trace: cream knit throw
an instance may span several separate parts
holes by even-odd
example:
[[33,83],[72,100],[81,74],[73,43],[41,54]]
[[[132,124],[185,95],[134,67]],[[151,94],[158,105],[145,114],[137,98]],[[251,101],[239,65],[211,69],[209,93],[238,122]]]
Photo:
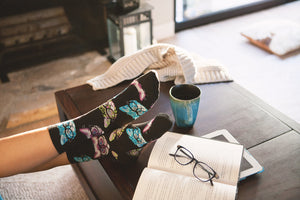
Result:
[[163,82],[174,80],[175,85],[176,84],[188,83],[197,84],[217,82],[232,81],[225,69],[215,62],[211,62],[200,58],[194,60],[193,57],[184,50],[174,45],[159,43],[161,44],[152,45],[140,50],[133,54],[121,58],[114,63],[105,73],[87,81],[93,88],[95,90],[109,88],[125,80],[130,80],[143,73],[145,73],[150,70],[156,70],[160,81]]

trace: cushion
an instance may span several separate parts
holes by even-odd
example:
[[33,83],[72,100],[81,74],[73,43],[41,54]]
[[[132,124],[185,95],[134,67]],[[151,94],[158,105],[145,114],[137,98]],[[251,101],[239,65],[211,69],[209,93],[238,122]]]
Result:
[[267,20],[269,21],[264,21],[252,24],[240,33],[250,41],[250,42],[259,47],[270,52],[279,56],[283,56],[292,51],[296,50],[300,48],[300,25],[295,22],[284,20]]

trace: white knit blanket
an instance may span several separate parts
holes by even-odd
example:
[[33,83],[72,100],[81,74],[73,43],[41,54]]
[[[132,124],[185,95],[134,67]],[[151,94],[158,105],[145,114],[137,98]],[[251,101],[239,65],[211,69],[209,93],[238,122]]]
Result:
[[73,170],[71,165],[65,165],[48,170],[32,173],[20,174],[4,178],[0,178],[0,194],[4,200],[52,200],[56,199],[85,200],[89,199],[87,195],[81,185]]
[[133,54],[123,57],[118,60],[104,73],[94,78],[87,81],[93,88],[95,90],[109,88],[125,80],[130,80],[150,70],[156,70],[161,82],[172,81],[173,79],[175,84],[184,84],[182,83],[198,84],[222,82],[232,81],[232,79],[221,64],[213,60],[209,60],[191,55],[186,51],[174,45],[159,43],[161,44],[152,45],[140,50]]

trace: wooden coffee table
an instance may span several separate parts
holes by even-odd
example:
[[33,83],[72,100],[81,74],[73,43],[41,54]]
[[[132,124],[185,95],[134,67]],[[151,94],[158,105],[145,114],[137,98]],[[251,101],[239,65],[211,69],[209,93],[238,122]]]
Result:
[[[199,85],[202,91],[198,116],[195,124],[193,128],[188,130],[178,128],[174,125],[171,130],[180,133],[201,136],[219,129],[227,129],[258,161],[265,169],[263,173],[251,176],[239,183],[238,188],[238,199],[296,199],[300,197],[300,125],[262,101],[255,96],[244,89],[234,82],[213,84]],[[137,162],[131,163],[126,166],[104,159],[100,161],[96,160],[84,163],[77,164],[73,166],[86,192],[91,199],[131,199],[143,168],[147,165],[147,161],[154,143],[150,143],[144,149]],[[108,89],[95,91],[88,85],[84,85],[56,92],[55,95],[60,116],[61,121],[73,118],[85,113],[103,103],[117,94],[125,88],[131,82],[125,81],[118,85]],[[136,121],[137,123],[149,120],[159,113],[166,113],[173,117],[169,101],[168,93],[169,89],[173,84],[172,82],[161,83],[160,91],[161,89],[160,97],[152,109]]]

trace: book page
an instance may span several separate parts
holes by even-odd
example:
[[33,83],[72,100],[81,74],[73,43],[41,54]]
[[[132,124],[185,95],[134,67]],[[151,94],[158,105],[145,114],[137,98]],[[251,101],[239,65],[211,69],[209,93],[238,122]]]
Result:
[[211,199],[234,200],[236,195],[237,186],[227,185],[215,182],[213,187],[208,183],[199,182],[198,180],[192,177],[180,175],[173,174],[165,171],[155,170],[156,169],[145,168],[141,176],[139,181],[134,195],[133,200],[141,200],[139,199],[148,200],[180,200],[203,199],[209,200]]
[[[158,169],[188,176],[194,177],[193,173],[193,169],[195,162],[183,166],[179,164],[175,161],[174,157],[169,155],[169,153],[175,153],[178,145],[184,146],[192,152],[194,156],[197,160],[205,163],[211,167],[216,171],[219,176],[219,179],[213,179],[214,182],[219,182],[227,184],[236,185],[239,179],[239,175],[240,165],[243,153],[243,146],[239,144],[228,143],[204,138],[180,134],[171,132],[167,132],[159,139],[157,141],[151,153],[148,164],[148,168]],[[202,176],[206,178],[207,174],[203,169]]]

